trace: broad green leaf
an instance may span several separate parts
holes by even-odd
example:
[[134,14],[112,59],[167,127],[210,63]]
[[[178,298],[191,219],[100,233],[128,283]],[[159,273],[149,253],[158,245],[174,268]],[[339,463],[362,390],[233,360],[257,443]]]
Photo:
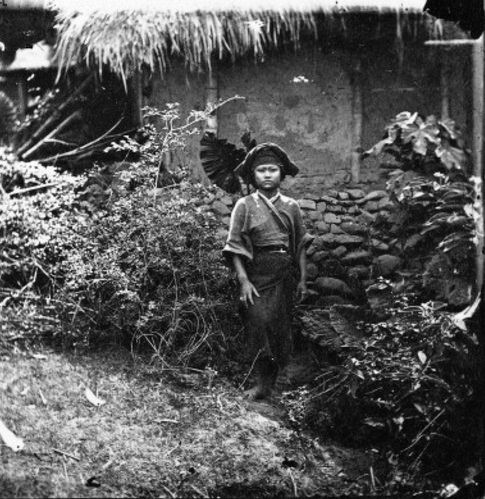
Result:
[[442,120],[438,122],[438,125],[443,128],[452,140],[454,140],[458,138],[460,134],[456,127],[455,121],[450,119],[445,119],[447,120]]
[[380,141],[371,148],[366,151],[363,153],[363,157],[372,156],[376,156],[382,153],[382,152],[387,145],[389,145],[393,144],[395,139],[394,139],[390,136],[389,136],[384,139]]
[[435,149],[435,154],[440,160],[446,168],[450,170],[455,169],[459,170],[463,169],[466,163],[466,156],[464,151],[460,149],[451,146],[445,140]]

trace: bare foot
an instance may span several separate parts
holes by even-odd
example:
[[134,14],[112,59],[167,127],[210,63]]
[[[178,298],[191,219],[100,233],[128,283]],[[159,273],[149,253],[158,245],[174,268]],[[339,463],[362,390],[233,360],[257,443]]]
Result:
[[247,399],[251,401],[261,400],[270,396],[272,390],[268,388],[263,386],[257,385],[256,386],[248,390],[246,390],[244,394]]

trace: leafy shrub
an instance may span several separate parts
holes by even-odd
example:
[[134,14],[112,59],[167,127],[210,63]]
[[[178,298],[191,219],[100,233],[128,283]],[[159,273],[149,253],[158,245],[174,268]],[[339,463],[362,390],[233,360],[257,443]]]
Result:
[[139,154],[143,159],[143,164],[156,174],[154,184],[158,187],[168,184],[188,179],[190,172],[187,164],[170,164],[174,153],[184,150],[187,145],[188,138],[201,132],[201,127],[217,109],[234,100],[243,99],[236,95],[216,104],[210,104],[203,110],[191,110],[184,120],[180,112],[180,104],[176,102],[166,104],[164,109],[149,107],[144,107],[145,126],[139,131],[138,138],[143,137],[141,141],[126,134],[122,139],[112,143],[105,151],[129,154]]
[[425,288],[428,294],[421,295],[422,299],[442,299],[453,305],[462,306],[470,302],[474,280],[474,256],[478,216],[477,197],[478,187],[469,176],[470,162],[460,131],[452,120],[439,120],[430,115],[425,119],[416,113],[402,112],[386,126],[386,137],[364,154],[375,155],[385,153],[393,158],[391,162],[385,162],[381,165],[388,173],[388,189],[397,208],[389,220],[379,220],[376,229],[395,235],[393,246],[407,260],[409,269],[425,279],[418,282],[418,287]]
[[192,362],[205,364],[213,353],[224,346],[233,324],[233,310],[230,303],[230,282],[221,258],[222,240],[216,235],[221,223],[196,206],[206,191],[200,186],[183,183],[163,192],[158,200],[153,200],[153,192],[141,187],[130,195],[119,199],[97,214],[95,223],[87,228],[84,237],[91,244],[65,262],[66,280],[62,291],[80,306],[73,325],[75,337],[79,330],[91,329],[93,335],[100,334],[150,346],[152,354],[168,363],[185,364]]
[[[111,198],[96,209],[84,198],[88,179],[59,173],[56,169],[35,164],[5,162],[1,165],[3,188],[10,193],[0,208],[0,233],[2,248],[0,285],[6,298],[2,325],[12,331],[14,314],[23,308],[25,320],[13,329],[53,335],[65,343],[88,343],[101,338],[116,338],[121,341],[149,345],[153,354],[165,362],[174,364],[207,363],[212,355],[225,348],[235,322],[230,297],[230,280],[221,258],[222,240],[216,235],[221,224],[198,205],[207,192],[202,186],[184,183],[153,191],[153,175],[135,163],[119,172],[123,185],[131,185],[133,178],[137,188],[116,193],[108,186]],[[46,317],[47,323],[56,328],[35,326],[35,318]]]
[[86,214],[81,210],[74,191],[86,180],[61,172],[52,167],[45,167],[36,163],[23,163],[6,156],[0,160],[0,184],[3,193],[0,205],[0,309],[1,343],[38,339],[40,336],[56,334],[61,328],[56,316],[54,303],[49,301],[58,286],[62,285],[63,277],[59,270],[59,264],[68,258],[73,248],[83,245],[77,230],[86,221]]
[[80,186],[85,179],[60,172],[53,167],[45,167],[36,163],[0,161],[1,185],[4,193],[0,207],[0,242],[2,249],[0,265],[0,282],[2,287],[16,289],[26,285],[36,288],[48,283],[58,261],[67,257],[74,242],[77,238],[76,226],[82,223],[83,215],[79,209],[74,190]]
[[173,171],[164,163],[165,155],[185,147],[188,136],[198,132],[198,126],[216,109],[236,96],[202,111],[193,111],[183,121],[177,103],[167,105],[165,110],[146,109],[146,118],[157,121],[160,126],[148,125],[142,132],[142,144],[127,136],[107,149],[124,154],[135,153],[142,157],[139,163],[122,162],[122,168],[98,168],[87,177],[63,175],[53,168],[5,160],[0,166],[4,190],[12,192],[0,215],[6,251],[2,260],[1,284],[10,296],[10,308],[23,305],[18,301],[22,295],[28,308],[31,304],[25,292],[32,291],[40,303],[44,297],[54,304],[54,313],[62,322],[56,332],[63,342],[88,343],[99,338],[117,338],[132,345],[148,345],[152,354],[166,364],[207,364],[215,353],[228,348],[229,337],[234,329],[234,311],[230,303],[231,284],[221,258],[221,223],[199,206],[208,193],[203,187],[186,182],[189,171],[186,164]]
[[312,385],[287,395],[290,416],[300,424],[310,426],[327,437],[336,437],[350,445],[380,445],[387,453],[388,463],[404,465],[412,474],[418,471],[441,472],[453,464],[473,462],[474,434],[470,429],[476,420],[476,400],[473,396],[473,387],[477,380],[479,363],[477,339],[453,326],[450,315],[439,310],[431,303],[420,306],[408,306],[404,300],[391,310],[392,318],[385,322],[361,324],[363,336],[350,341],[333,352],[336,356],[332,365],[325,366]]

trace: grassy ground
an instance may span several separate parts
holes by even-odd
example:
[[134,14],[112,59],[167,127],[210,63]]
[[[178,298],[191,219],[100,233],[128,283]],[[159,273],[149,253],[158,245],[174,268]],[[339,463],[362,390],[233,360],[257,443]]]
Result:
[[[0,417],[9,428],[25,440],[25,449],[16,453],[4,445],[0,446],[0,495],[7,497],[69,496],[84,497],[138,496],[159,497],[190,496],[194,497],[303,496],[317,493],[330,497],[352,492],[359,477],[368,472],[369,460],[365,455],[333,446],[325,446],[288,428],[269,405],[245,402],[240,391],[217,377],[212,381],[203,374],[184,375],[160,371],[141,362],[135,363],[125,351],[70,356],[45,351],[46,358],[20,352],[0,358]],[[98,408],[91,405],[83,394],[87,385],[107,402]]]

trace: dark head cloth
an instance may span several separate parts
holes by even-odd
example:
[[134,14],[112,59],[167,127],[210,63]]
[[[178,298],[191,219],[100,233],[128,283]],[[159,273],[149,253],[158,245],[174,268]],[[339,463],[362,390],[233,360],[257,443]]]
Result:
[[236,168],[235,173],[240,176],[246,183],[253,183],[253,171],[256,166],[263,164],[275,164],[281,168],[282,176],[290,175],[291,176],[295,176],[299,171],[297,167],[289,158],[286,152],[279,146],[277,144],[266,142],[258,145],[249,151],[244,160]]

